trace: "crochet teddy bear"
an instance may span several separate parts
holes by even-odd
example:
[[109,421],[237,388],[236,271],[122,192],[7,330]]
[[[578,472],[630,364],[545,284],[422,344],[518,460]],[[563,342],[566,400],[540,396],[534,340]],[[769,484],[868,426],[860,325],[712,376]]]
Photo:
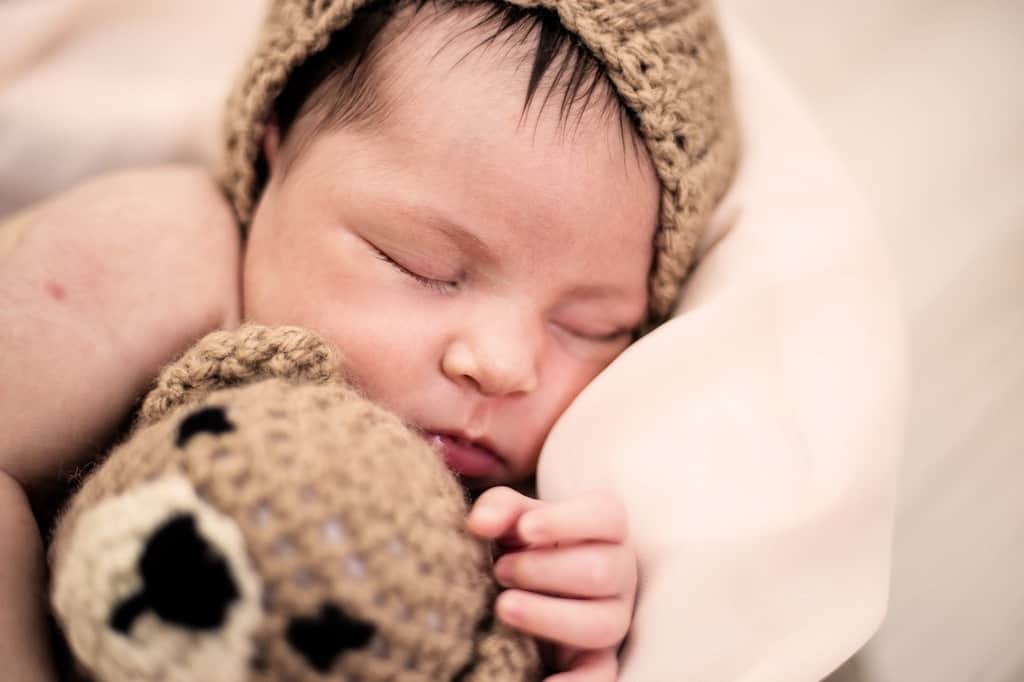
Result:
[[248,327],[209,335],[163,372],[145,401],[132,434],[85,481],[60,518],[50,549],[52,604],[78,664],[98,682],[407,681],[518,682],[537,678],[541,671],[535,642],[491,617],[497,588],[491,576],[489,547],[463,529],[468,505],[457,481],[423,439],[387,411],[365,399],[339,376],[337,355],[313,333],[297,328]]

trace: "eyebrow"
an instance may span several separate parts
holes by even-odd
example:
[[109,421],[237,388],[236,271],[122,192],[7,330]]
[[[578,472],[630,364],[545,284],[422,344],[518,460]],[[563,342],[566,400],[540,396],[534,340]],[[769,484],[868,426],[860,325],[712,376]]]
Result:
[[409,219],[443,234],[464,252],[477,258],[489,262],[495,261],[494,252],[483,240],[466,227],[429,206],[418,204],[404,204],[392,201],[393,208],[399,213]]
[[567,291],[566,295],[570,297],[582,299],[594,299],[617,298],[623,299],[628,297],[630,293],[626,288],[614,285],[598,284],[582,284],[574,286]]
[[[390,207],[398,213],[413,221],[442,233],[467,254],[490,263],[498,262],[494,251],[479,237],[463,225],[447,216],[442,212],[428,205],[415,203],[409,204],[393,200],[389,201]],[[624,300],[630,298],[630,292],[625,288],[616,285],[600,284],[577,284],[562,294],[566,297],[580,299],[613,299]]]

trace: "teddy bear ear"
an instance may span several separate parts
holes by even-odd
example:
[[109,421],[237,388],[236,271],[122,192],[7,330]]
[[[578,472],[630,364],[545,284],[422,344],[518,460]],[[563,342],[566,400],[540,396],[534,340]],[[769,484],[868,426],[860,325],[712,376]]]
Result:
[[155,386],[147,396],[140,410],[136,427],[147,426],[157,421],[178,405],[199,402],[212,391],[271,378],[323,383],[340,378],[338,354],[322,339],[311,331],[296,327],[269,327],[247,324],[236,330],[214,332],[201,339],[179,359],[163,369]]

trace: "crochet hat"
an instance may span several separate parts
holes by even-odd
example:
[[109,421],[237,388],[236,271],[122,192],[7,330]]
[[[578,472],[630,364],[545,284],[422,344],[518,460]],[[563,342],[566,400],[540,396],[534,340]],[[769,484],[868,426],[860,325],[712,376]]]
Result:
[[[731,97],[726,49],[711,0],[507,0],[512,5],[547,8],[557,13],[566,29],[577,36],[603,66],[623,103],[633,113],[662,185],[660,225],[655,240],[656,253],[649,281],[649,326],[662,322],[671,314],[708,217],[730,183],[737,161],[739,144]],[[346,27],[356,11],[373,0],[274,0],[257,47],[229,100],[226,121],[226,153],[222,180],[242,227],[248,227],[260,192],[257,165],[261,160],[263,135],[276,100],[294,70],[312,55],[326,48],[332,34]]]

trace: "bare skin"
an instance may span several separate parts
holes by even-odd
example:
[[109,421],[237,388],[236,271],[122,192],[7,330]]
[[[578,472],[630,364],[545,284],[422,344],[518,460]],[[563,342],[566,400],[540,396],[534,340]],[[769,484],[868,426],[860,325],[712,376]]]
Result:
[[0,407],[4,427],[0,433],[0,557],[0,654],[10,679],[39,682],[55,679],[45,634],[42,541],[29,506],[69,472],[102,449],[160,367],[210,330],[237,325],[239,314],[239,236],[229,211],[209,178],[200,169],[170,167],[122,173],[95,180],[19,215],[10,225],[0,225],[4,248],[0,255],[0,376],[4,376]]
[[[238,319],[238,231],[211,181],[196,169],[170,168],[113,175],[84,185],[32,210],[18,220],[23,233],[12,251],[5,255],[0,280],[2,307],[3,377],[15,379],[15,390],[6,390],[0,400],[0,409],[9,427],[0,436],[3,469],[30,491],[36,490],[62,467],[74,466],[107,435],[161,365],[205,332]],[[64,417],[56,426],[31,406],[54,402]],[[186,215],[177,209],[184,200],[192,208]]]

